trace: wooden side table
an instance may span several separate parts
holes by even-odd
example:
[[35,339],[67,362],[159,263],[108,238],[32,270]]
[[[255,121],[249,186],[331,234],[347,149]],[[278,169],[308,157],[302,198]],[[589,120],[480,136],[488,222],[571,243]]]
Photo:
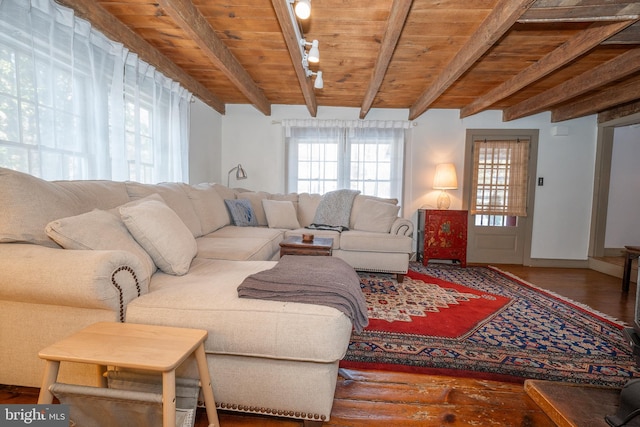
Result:
[[48,387],[56,382],[61,361],[95,364],[99,366],[101,383],[106,386],[103,374],[109,366],[155,371],[162,373],[163,405],[163,426],[176,427],[176,408],[175,371],[191,354],[195,355],[208,418],[209,425],[218,427],[219,423],[203,344],[208,332],[203,330],[125,323],[101,322],[92,325],[40,351],[38,356],[46,361],[46,367],[37,404],[50,404],[54,398]]
[[622,285],[622,292],[628,292],[629,290],[632,264],[634,259],[638,259],[640,256],[640,247],[634,246],[625,246],[625,259],[623,272]]
[[287,255],[299,255],[322,256],[331,256],[332,252],[333,238],[327,238],[316,237],[310,242],[303,242],[301,236],[289,236],[280,243],[280,257]]
[[422,261],[425,266],[430,259],[457,260],[462,267],[466,267],[467,235],[467,210],[446,210],[420,209],[418,214],[424,216],[419,222],[424,225],[424,229]]

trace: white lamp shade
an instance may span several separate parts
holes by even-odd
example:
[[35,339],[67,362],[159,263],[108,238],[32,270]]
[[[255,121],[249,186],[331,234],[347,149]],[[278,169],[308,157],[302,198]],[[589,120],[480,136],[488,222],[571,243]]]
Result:
[[458,189],[457,177],[454,163],[445,163],[437,165],[436,170],[435,178],[434,179],[433,188],[439,190],[454,189]]
[[319,44],[318,40],[313,40],[312,43],[311,47],[308,54],[308,61],[312,63],[318,63],[319,61],[320,55],[318,46]]
[[322,71],[318,71],[316,74],[316,78],[314,84],[314,88],[318,89],[322,89],[323,87],[323,82]]
[[298,0],[294,8],[296,16],[301,19],[305,19],[309,18],[311,11],[310,0]]

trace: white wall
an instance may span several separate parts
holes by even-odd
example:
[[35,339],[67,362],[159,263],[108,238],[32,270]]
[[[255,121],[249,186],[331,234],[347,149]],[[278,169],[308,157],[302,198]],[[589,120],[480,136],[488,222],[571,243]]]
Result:
[[191,105],[190,118],[189,159],[189,179],[190,183],[195,184],[205,182],[214,182],[218,180],[221,173],[221,164],[220,160],[221,156],[222,136],[221,130],[222,126],[222,116],[217,112],[195,97],[195,102]]
[[640,212],[640,170],[637,165],[640,158],[640,127],[634,126],[614,128],[614,138],[611,169],[605,240],[605,248],[622,248],[626,245],[640,245],[640,228],[636,223],[637,212]]
[[[550,115],[545,113],[506,123],[502,123],[500,111],[488,111],[460,120],[458,110],[430,110],[415,120],[406,149],[405,170],[405,191],[403,217],[415,220],[415,211],[422,206],[435,206],[438,191],[431,189],[436,164],[443,162],[456,163],[460,185],[463,181],[464,150],[466,129],[540,129],[537,176],[545,177],[545,186],[536,188],[536,197],[531,258],[579,260],[587,260],[593,187],[597,126],[595,116],[554,124],[550,122]],[[220,174],[212,180],[226,184],[228,170],[241,162],[249,178],[236,183],[233,177],[230,185],[271,192],[283,192],[285,187],[285,171],[284,146],[280,124],[272,123],[287,118],[310,118],[305,106],[272,106],[272,116],[266,117],[250,105],[228,105],[226,115],[222,116],[221,161]],[[320,107],[316,117],[320,119],[358,119],[359,108]],[[389,109],[373,109],[366,118],[372,120],[389,120],[407,119],[409,110]],[[450,191],[453,209],[462,207],[462,188]],[[567,136],[552,136],[552,128],[562,125]]]

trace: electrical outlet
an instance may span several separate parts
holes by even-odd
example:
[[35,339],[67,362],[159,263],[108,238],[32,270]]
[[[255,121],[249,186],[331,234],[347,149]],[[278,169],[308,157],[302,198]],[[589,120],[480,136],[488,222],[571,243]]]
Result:
[[544,184],[544,178],[542,177],[538,177],[538,186],[543,186]]

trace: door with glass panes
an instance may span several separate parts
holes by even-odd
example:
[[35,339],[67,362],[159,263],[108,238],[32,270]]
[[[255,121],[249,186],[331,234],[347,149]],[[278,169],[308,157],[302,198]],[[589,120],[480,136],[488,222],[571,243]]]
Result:
[[534,186],[536,166],[538,130],[496,130],[480,129],[467,131],[465,162],[464,208],[469,211],[467,261],[471,263],[485,263],[528,264],[530,260],[531,233],[533,217]]

